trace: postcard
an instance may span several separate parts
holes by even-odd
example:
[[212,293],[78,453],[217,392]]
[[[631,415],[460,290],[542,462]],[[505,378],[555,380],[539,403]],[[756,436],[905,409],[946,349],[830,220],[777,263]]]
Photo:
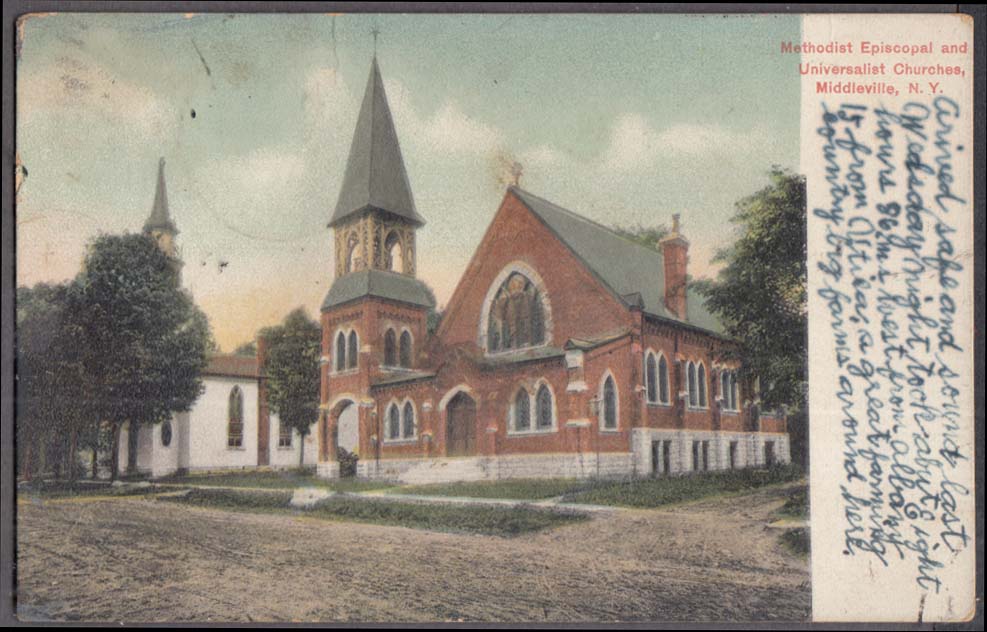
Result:
[[27,13],[16,22],[16,516],[16,564],[10,611],[19,622],[422,624],[965,622],[978,616],[977,551],[974,342],[974,19],[962,14],[279,13]]

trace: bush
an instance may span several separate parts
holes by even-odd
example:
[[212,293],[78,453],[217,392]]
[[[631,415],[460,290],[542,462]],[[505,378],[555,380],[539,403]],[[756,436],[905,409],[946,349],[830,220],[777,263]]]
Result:
[[339,447],[337,449],[337,460],[339,464],[341,478],[352,477],[356,476],[357,463],[359,459],[356,453],[347,451],[345,448]]

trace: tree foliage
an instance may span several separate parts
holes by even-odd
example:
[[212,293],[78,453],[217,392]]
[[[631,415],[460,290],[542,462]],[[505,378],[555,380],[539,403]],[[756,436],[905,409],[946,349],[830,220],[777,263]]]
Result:
[[[268,379],[270,409],[278,414],[280,422],[298,431],[303,438],[309,434],[311,426],[318,418],[320,401],[320,384],[321,330],[320,324],[309,318],[303,308],[297,308],[286,316],[282,324],[265,329],[262,334],[267,341],[266,363],[264,368]],[[304,448],[299,450],[301,463],[304,457]]]
[[[73,312],[79,323],[80,357],[96,419],[107,422],[112,430],[112,476],[116,475],[119,431],[123,424],[129,422],[134,446],[140,426],[161,422],[176,412],[188,410],[202,391],[201,371],[206,367],[208,349],[213,346],[207,319],[179,284],[176,265],[147,236],[138,234],[100,235],[89,246],[82,270],[75,280]],[[135,450],[130,450],[129,470],[136,466]]]
[[714,260],[725,264],[716,279],[697,282],[693,286],[705,296],[707,305],[720,317],[729,335],[738,341],[746,367],[759,378],[763,406],[770,409],[785,406],[796,414],[805,409],[807,391],[807,339],[806,195],[805,177],[775,166],[769,173],[770,185],[737,202],[732,222],[739,227],[739,238],[729,247],[719,251]]
[[669,234],[669,230],[664,225],[660,225],[647,227],[639,223],[631,226],[614,225],[612,228],[616,233],[634,242],[653,250],[660,251],[659,242]]

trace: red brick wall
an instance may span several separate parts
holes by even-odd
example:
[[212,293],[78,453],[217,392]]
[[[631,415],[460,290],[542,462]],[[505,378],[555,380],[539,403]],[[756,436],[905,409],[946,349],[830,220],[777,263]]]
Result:
[[607,290],[524,204],[509,192],[505,197],[450,301],[438,334],[445,345],[477,342],[484,298],[497,276],[511,262],[520,260],[535,270],[545,283],[553,322],[552,345],[560,346],[571,337],[591,337],[631,326],[634,322],[625,306]]

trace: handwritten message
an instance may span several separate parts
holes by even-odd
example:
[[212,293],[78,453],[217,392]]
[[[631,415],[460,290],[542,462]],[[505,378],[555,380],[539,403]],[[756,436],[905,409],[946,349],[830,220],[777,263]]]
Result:
[[[936,97],[929,104],[911,100],[898,108],[873,108],[853,103],[822,104],[818,134],[823,137],[830,206],[811,210],[814,216],[825,220],[828,251],[817,265],[826,278],[818,293],[826,301],[838,368],[833,382],[841,405],[843,433],[843,502],[845,555],[871,555],[886,567],[893,559],[909,559],[917,585],[938,592],[941,582],[937,573],[948,557],[971,544],[971,527],[957,513],[957,497],[973,493],[955,474],[958,463],[973,458],[961,448],[957,436],[965,419],[960,404],[959,366],[965,350],[956,344],[957,276],[964,268],[953,241],[969,202],[952,189],[954,157],[967,149],[953,132],[961,106],[948,97]],[[863,177],[864,166],[872,160],[881,164],[875,178]]]

